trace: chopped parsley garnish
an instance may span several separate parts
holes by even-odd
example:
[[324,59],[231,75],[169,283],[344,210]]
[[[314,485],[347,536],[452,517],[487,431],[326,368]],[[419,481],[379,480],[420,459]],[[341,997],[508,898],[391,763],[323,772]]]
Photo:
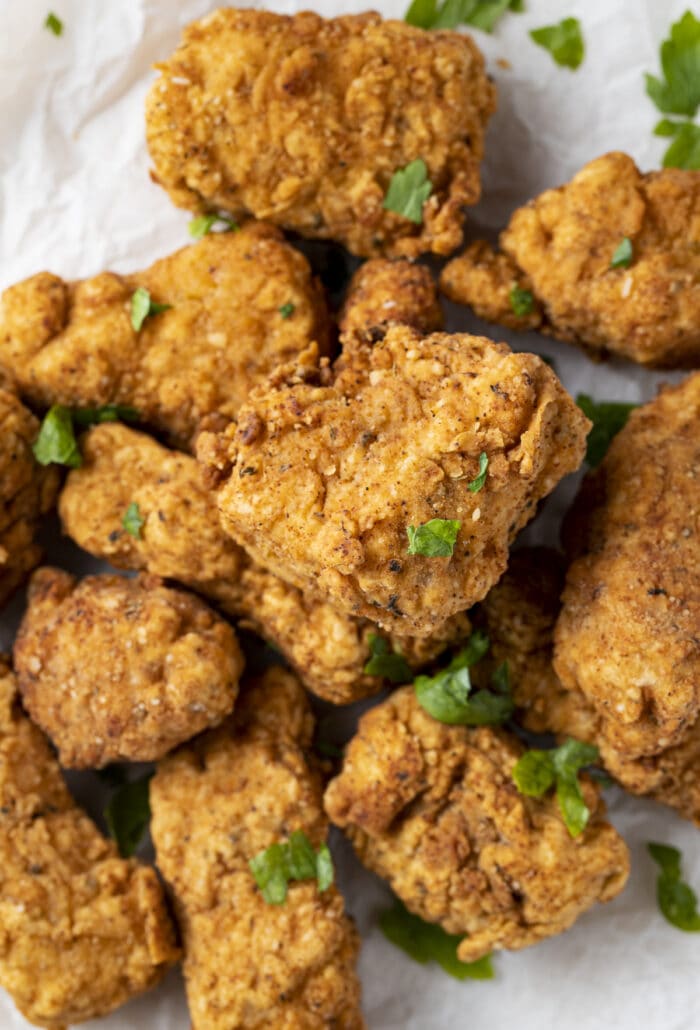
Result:
[[610,266],[611,269],[624,268],[628,268],[632,262],[633,256],[633,247],[630,237],[623,237],[614,252],[611,259]]
[[153,316],[170,309],[173,305],[154,302],[151,298],[150,293],[145,287],[138,287],[132,296],[131,301],[131,325],[135,332],[139,332],[147,318]]
[[123,784],[116,789],[105,808],[104,815],[110,835],[114,838],[122,857],[130,857],[137,849],[144,835],[150,819],[149,784],[154,772],[150,772],[140,778]]
[[295,306],[292,302],[288,302],[279,307],[279,312],[282,318],[285,319],[289,318],[295,311]]
[[225,232],[238,230],[239,226],[234,220],[219,214],[210,213],[194,217],[189,223],[188,229],[191,237],[196,240],[199,240],[213,231],[215,226],[220,225],[223,227],[221,231]]
[[396,899],[394,905],[380,914],[379,925],[385,937],[417,962],[424,965],[432,961],[437,962],[447,974],[461,981],[468,979],[484,980],[493,978],[494,974],[490,954],[472,963],[461,962],[457,956],[457,949],[463,938],[456,935],[450,935],[439,926],[425,921],[408,911],[400,900]]
[[82,456],[75,436],[72,417],[70,409],[62,405],[53,405],[42,421],[38,436],[32,448],[36,460],[42,465],[48,465],[52,463],[72,468],[80,467],[82,463]]
[[573,17],[567,17],[557,24],[536,29],[530,31],[530,36],[536,44],[548,50],[557,64],[575,70],[580,66],[584,58],[585,50],[584,41],[579,20]]
[[509,686],[507,663],[498,667],[491,677],[491,689],[480,689],[473,693],[469,669],[485,656],[490,646],[489,637],[478,629],[471,636],[466,646],[455,656],[447,667],[433,676],[422,675],[415,679],[414,688],[418,702],[429,715],[445,724],[473,726],[499,724],[508,719],[513,712],[514,706]]
[[516,284],[510,289],[509,298],[511,308],[518,317],[522,317],[531,314],[534,308],[534,297],[531,291],[521,288]]
[[596,403],[588,394],[579,394],[576,398],[576,403],[593,424],[592,428],[588,434],[586,460],[590,467],[596,467],[603,460],[612,440],[626,424],[630,414],[638,405],[634,403],[605,401]]
[[324,842],[316,853],[306,834],[301,829],[293,832],[287,842],[274,844],[262,851],[249,862],[249,866],[266,902],[275,905],[283,904],[286,899],[289,881],[297,881],[317,879],[319,892],[323,892],[330,887],[334,879],[334,869],[330,850]]
[[419,158],[410,163],[404,168],[396,171],[393,175],[383,203],[384,209],[397,213],[417,224],[421,224],[423,219],[422,211],[423,205],[430,195],[432,190],[432,184],[427,175],[427,167],[423,159]]
[[700,127],[692,122],[700,105],[700,20],[690,11],[686,11],[680,19],[671,26],[669,38],[662,43],[660,48],[661,78],[649,74],[645,76],[647,94],[662,113],[683,116],[682,120],[663,119],[655,128],[655,135],[673,138],[663,158],[663,167],[675,167],[687,169],[700,169]]
[[481,452],[479,456],[479,468],[477,476],[467,484],[470,492],[475,493],[480,491],[485,484],[489,462],[486,452]]
[[44,26],[56,36],[59,37],[63,34],[63,30],[64,26],[62,21],[54,12],[49,12],[45,19]]
[[667,118],[658,123],[654,131],[656,135],[674,137],[673,141],[666,151],[663,158],[663,166],[692,170],[700,169],[700,126],[688,121],[674,122]]
[[405,21],[415,26],[426,29],[453,29],[463,23],[490,33],[506,11],[521,12],[525,9],[522,0],[445,0],[441,3],[436,0],[413,0],[405,15]]
[[684,932],[700,932],[700,917],[697,906],[697,896],[690,886],[682,880],[681,851],[671,846],[658,843],[649,843],[648,848],[650,855],[661,869],[657,881],[657,899],[660,910],[668,922]]
[[413,678],[411,669],[403,655],[393,651],[389,642],[383,637],[377,634],[369,634],[368,641],[371,653],[371,657],[364,667],[364,674],[378,676],[388,680],[392,683],[403,684],[411,682]]
[[448,557],[452,555],[459,531],[461,527],[461,522],[457,520],[433,519],[426,523],[418,526],[408,525],[407,532],[409,544],[407,554],[412,555],[420,555],[430,557]]
[[576,837],[585,829],[591,813],[585,803],[578,778],[580,769],[597,761],[600,753],[596,747],[570,738],[559,747],[549,750],[529,750],[524,753],[513,769],[513,779],[520,792],[526,796],[540,798],[555,785],[558,804],[565,824],[571,836]]
[[141,516],[139,507],[136,502],[131,502],[128,506],[122,520],[122,526],[128,534],[137,539],[141,539],[141,532],[142,528],[145,523],[145,519]]

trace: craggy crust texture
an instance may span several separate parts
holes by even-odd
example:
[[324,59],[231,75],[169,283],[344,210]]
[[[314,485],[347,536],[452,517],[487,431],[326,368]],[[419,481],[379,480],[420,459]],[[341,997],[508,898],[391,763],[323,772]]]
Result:
[[154,871],[133,860],[120,860],[113,842],[105,840],[85,814],[76,805],[65,787],[58,764],[41,732],[21,713],[14,678],[4,659],[0,663],[0,985],[9,992],[21,1013],[34,1025],[62,1030],[67,1026],[104,1015],[156,984],[179,956],[159,881]]
[[109,575],[90,576],[81,581],[59,569],[42,568],[30,580],[28,607],[15,642],[14,657],[20,693],[28,712],[56,744],[63,767],[98,768],[118,760],[149,761],[162,757],[167,751],[205,729],[219,724],[233,709],[244,661],[232,628],[197,598],[182,591],[167,588],[155,577],[143,576],[133,579]]
[[[249,558],[221,529],[214,497],[205,487],[196,460],[188,455],[171,451],[144,434],[115,423],[94,427],[82,440],[83,465],[69,474],[58,504],[64,530],[81,548],[122,568],[143,570],[179,582],[214,600],[223,610],[273,643],[297,671],[307,688],[330,702],[343,705],[378,692],[385,680],[363,673],[371,654],[369,638],[379,628],[368,620],[351,617],[314,596],[307,596]],[[392,636],[391,648],[402,651],[411,667],[418,669],[469,632],[469,619],[463,612],[446,621],[428,640]],[[121,523],[128,504],[137,503],[144,522],[138,539],[127,533]]]
[[301,828],[316,848],[327,838],[328,825],[322,809],[320,780],[307,764],[303,752],[310,747],[314,721],[302,688],[293,675],[275,666],[244,691],[234,719],[163,760],[151,785],[152,831],[160,870],[172,888],[185,948],[184,971],[193,1030],[231,1030],[275,1027],[281,1030],[359,1030],[365,1026],[359,1010],[360,986],[354,969],[359,943],[353,925],[344,914],[342,899],[335,886],[320,894],[315,881],[291,882],[284,905],[267,905],[257,887],[247,863],[261,851]]
[[442,330],[444,321],[435,282],[429,269],[404,259],[375,259],[363,263],[351,278],[339,319],[339,326],[344,353],[355,345],[370,346],[382,339],[391,323],[408,325],[425,334]]
[[[448,255],[462,242],[462,206],[476,203],[480,193],[479,171],[486,123],[495,108],[495,89],[486,76],[483,57],[470,37],[452,32],[428,32],[369,13],[326,20],[308,11],[289,17],[262,11],[222,9],[185,28],[182,43],[168,61],[157,66],[162,74],[152,87],[146,106],[146,138],[154,165],[153,179],[165,188],[176,205],[192,210],[226,210],[238,218],[251,214],[308,237],[337,240],[359,256],[414,256],[427,251]],[[433,188],[419,225],[382,207],[392,175],[418,157],[425,161]]]
[[555,635],[555,668],[565,687],[580,689],[602,718],[602,732],[612,747],[632,757],[651,756],[679,743],[700,713],[700,444],[700,372],[675,387],[662,389],[656,399],[633,412],[625,428],[615,437],[602,464],[588,476],[576,502],[567,532],[581,555],[570,566]]
[[626,844],[603,818],[605,809],[597,788],[588,779],[581,785],[592,817],[583,833],[575,839],[569,836],[552,795],[540,800],[522,797],[512,781],[512,770],[523,750],[516,738],[493,728],[450,727],[431,718],[419,707],[412,687],[402,688],[361,718],[357,736],[348,744],[342,771],[326,790],[325,807],[332,821],[347,831],[363,864],[384,878],[411,911],[451,933],[467,935],[457,950],[462,961],[473,961],[495,949],[519,949],[566,930],[586,909],[619,893],[628,877],[629,862]]
[[[237,232],[215,233],[136,274],[124,277],[109,272],[72,284],[48,273],[40,273],[4,291],[0,312],[0,364],[16,380],[20,393],[41,408],[55,403],[91,407],[114,402],[138,408],[141,420],[165,434],[173,444],[189,448],[203,418],[218,415],[233,418],[252,385],[265,377],[279,362],[291,360],[313,339],[324,353],[329,345],[328,318],[324,300],[303,255],[286,244],[280,232],[272,226],[251,223]],[[130,322],[131,298],[138,286],[148,289],[154,302],[172,305],[169,311],[147,318],[137,334]],[[279,309],[290,302],[294,311],[285,319]]]
[[[567,185],[545,192],[515,213],[499,241],[505,257],[475,248],[450,263],[443,273],[442,286],[451,299],[470,304],[483,317],[520,328],[533,328],[541,321],[543,329],[558,338],[600,352],[610,352],[652,367],[697,367],[700,362],[700,172],[672,169],[642,174],[629,156],[615,151],[587,164]],[[503,281],[531,287],[537,301],[534,315],[524,320],[514,317]],[[614,252],[625,236],[632,240],[633,258],[630,268],[610,268]]]
[[[581,462],[588,423],[547,365],[534,355],[511,353],[506,346],[468,335],[422,335],[407,327],[393,326],[375,347],[361,351],[336,373],[316,363],[312,348],[295,369],[252,394],[237,424],[218,438],[202,433],[198,454],[213,480],[223,482],[217,500],[224,528],[259,561],[301,589],[321,593],[339,609],[368,618],[397,633],[428,637],[443,621],[482,598],[505,568],[509,541],[534,514],[538,501]],[[462,521],[453,556],[434,558],[407,554],[407,526],[424,524],[434,518]],[[489,455],[488,477],[478,494],[467,486],[477,474],[481,451]]]
[[7,600],[41,558],[41,549],[34,539],[41,516],[49,511],[54,502],[58,484],[58,476],[56,468],[42,468],[34,459],[31,447],[39,430],[38,422],[13,394],[0,386],[0,607]]

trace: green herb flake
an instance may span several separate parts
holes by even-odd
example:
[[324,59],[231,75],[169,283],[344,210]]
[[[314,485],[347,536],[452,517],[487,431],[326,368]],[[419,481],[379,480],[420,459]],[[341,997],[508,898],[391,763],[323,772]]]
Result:
[[663,80],[649,74],[645,75],[647,93],[660,111],[664,113],[694,117],[700,103],[700,22],[691,11],[686,11],[684,15],[670,27],[670,37],[663,42],[660,49],[660,57]]
[[279,313],[283,319],[287,319],[295,312],[295,306],[292,302],[288,302],[279,307]]
[[42,465],[48,465],[52,463],[76,469],[82,465],[82,457],[75,436],[72,418],[70,409],[62,405],[54,405],[48,412],[42,422],[38,436],[32,448],[36,460]]
[[531,314],[534,309],[534,298],[533,294],[530,290],[524,289],[515,284],[510,290],[509,297],[511,308],[517,317],[524,317]]
[[424,29],[454,29],[463,24],[469,25],[487,32],[492,32],[500,19],[508,11],[521,12],[525,9],[522,0],[443,0],[442,4],[436,0],[413,0],[405,15],[405,22]]
[[630,237],[623,237],[614,252],[611,259],[610,265],[610,269],[627,268],[631,265],[633,258],[633,246]]
[[485,484],[489,462],[486,452],[481,452],[479,456],[479,467],[477,476],[467,484],[470,492],[475,493],[480,491]]
[[154,773],[150,772],[141,778],[125,783],[114,792],[104,812],[105,818],[109,832],[116,842],[121,856],[127,858],[134,854],[144,835],[150,819],[149,784]]
[[580,66],[584,58],[585,52],[584,41],[579,20],[573,17],[563,19],[557,24],[536,29],[530,31],[530,36],[535,43],[549,51],[554,60],[558,65],[575,70]]
[[368,639],[371,655],[363,670],[365,674],[381,677],[395,684],[405,684],[411,682],[413,678],[412,670],[403,655],[393,651],[389,642],[383,637],[374,633],[369,635]]
[[507,665],[500,666],[491,678],[490,689],[482,689],[473,693],[469,669],[483,658],[489,650],[490,643],[487,635],[477,629],[472,635],[464,648],[454,657],[446,668],[432,676],[422,675],[415,678],[414,688],[417,701],[425,711],[435,719],[449,725],[466,725],[471,726],[500,724],[509,718],[515,708],[510,691]]
[[591,469],[598,466],[605,456],[612,440],[625,426],[630,414],[638,405],[633,403],[608,401],[596,402],[588,394],[579,394],[576,398],[576,403],[593,424],[592,428],[588,434],[586,460]]
[[578,777],[580,769],[598,760],[599,752],[595,746],[568,738],[560,747],[549,750],[530,749],[523,754],[513,769],[513,779],[520,792],[526,796],[540,798],[555,785],[558,804],[565,824],[571,836],[576,837],[584,830],[591,813],[585,804]]
[[136,502],[131,502],[128,506],[122,520],[122,525],[127,533],[136,539],[141,539],[141,532],[142,528],[145,523],[145,519],[141,516],[139,507]]
[[490,954],[472,963],[461,962],[457,956],[457,949],[462,940],[460,936],[447,934],[440,926],[426,922],[408,911],[400,900],[396,899],[394,905],[379,915],[379,925],[385,937],[417,962],[424,965],[432,961],[437,962],[447,974],[461,981],[469,979],[482,980],[493,979],[494,973]]
[[663,159],[663,166],[691,170],[700,170],[700,126],[696,125],[691,122],[674,123],[674,137],[673,141],[665,153]]
[[54,34],[56,37],[60,37],[63,33],[64,27],[62,20],[53,12],[49,12],[46,17],[44,24],[44,27]]
[[408,219],[417,224],[421,224],[423,219],[422,211],[423,205],[430,195],[432,190],[432,183],[427,177],[427,167],[423,159],[419,158],[410,163],[404,168],[396,171],[392,178],[383,203],[384,209],[391,211]]
[[188,229],[190,235],[194,240],[199,240],[213,231],[215,226],[219,225],[223,227],[221,231],[227,232],[232,231],[236,231],[240,228],[234,220],[222,215],[213,213],[196,216],[189,222]]
[[447,557],[452,556],[459,531],[461,527],[461,522],[456,520],[433,519],[426,523],[418,526],[408,525],[407,532],[409,545],[407,553],[411,555],[419,555],[429,557]]
[[323,892],[330,887],[334,880],[334,871],[332,857],[330,851],[324,842],[316,853],[306,834],[301,829],[293,832],[287,842],[273,844],[250,860],[249,866],[256,882],[266,902],[275,905],[283,904],[286,899],[289,882],[316,879],[319,891]]
[[135,332],[140,331],[146,319],[170,309],[173,305],[157,303],[152,300],[149,291],[143,287],[138,287],[132,296],[131,301],[131,325]]
[[697,906],[697,896],[690,886],[682,880],[682,856],[679,850],[668,845],[657,843],[648,843],[649,854],[661,869],[657,881],[657,899],[659,907],[666,920],[672,925],[685,932],[700,932],[700,917]]

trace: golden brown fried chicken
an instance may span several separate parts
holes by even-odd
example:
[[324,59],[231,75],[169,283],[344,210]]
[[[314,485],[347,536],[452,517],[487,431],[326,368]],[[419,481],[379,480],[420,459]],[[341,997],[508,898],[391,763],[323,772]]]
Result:
[[370,346],[382,339],[391,323],[408,325],[425,334],[441,330],[444,322],[435,282],[428,268],[403,259],[373,259],[362,264],[351,279],[339,318],[339,324],[344,353],[354,345]]
[[[146,435],[114,422],[94,427],[82,440],[83,465],[69,474],[58,504],[64,530],[81,548],[122,568],[138,569],[178,581],[216,601],[224,611],[272,642],[292,665],[310,690],[333,703],[344,704],[378,692],[386,681],[382,677],[363,673],[371,654],[369,636],[380,632],[376,624],[344,614],[322,600],[305,595],[250,559],[221,529],[214,496],[205,489],[195,458],[168,450]],[[410,666],[416,670],[470,632],[467,615],[459,614],[446,621],[428,640],[393,636],[388,643],[403,654]],[[137,538],[123,528],[124,514],[130,503],[136,503],[144,523]]]
[[32,446],[39,429],[39,423],[11,392],[0,387],[0,607],[7,600],[41,558],[41,549],[35,539],[40,517],[49,511],[54,502],[58,485],[57,469],[43,468],[33,459]]
[[596,787],[586,779],[581,786],[592,817],[583,833],[571,838],[552,796],[537,799],[521,796],[512,780],[512,771],[523,750],[517,738],[498,729],[449,726],[436,721],[419,707],[413,687],[404,687],[362,717],[356,737],[347,746],[342,772],[328,787],[324,805],[332,821],[347,831],[363,864],[384,878],[412,912],[454,934],[466,935],[457,949],[461,961],[473,961],[495,949],[519,949],[566,930],[594,902],[611,900],[624,886],[630,865],[624,841],[603,818],[605,809]]
[[[534,514],[538,501],[581,462],[588,423],[551,371],[537,356],[511,353],[506,346],[466,335],[421,335],[407,326],[393,326],[372,349],[359,349],[351,362],[334,370],[318,364],[312,347],[295,369],[281,370],[268,386],[255,392],[240,413],[239,424],[219,436],[201,434],[198,454],[214,482],[220,482],[218,501],[223,527],[257,560],[306,592],[317,592],[345,612],[371,619],[390,631],[406,635],[429,636],[441,623],[483,597],[505,568],[509,541]],[[460,523],[452,555],[436,557],[408,553],[407,530],[438,519]],[[489,460],[485,484],[477,491],[481,453]]]
[[178,957],[173,930],[156,873],[135,860],[123,860],[71,798],[46,739],[20,710],[14,678],[5,659],[0,660],[0,985],[9,992],[21,1013],[35,1025],[62,1030],[67,1026],[107,1014],[134,996],[154,986]]
[[165,588],[157,577],[143,576],[133,579],[109,575],[89,576],[78,583],[72,575],[57,569],[42,568],[30,580],[28,604],[13,651],[20,693],[28,712],[58,748],[62,766],[99,768],[117,760],[148,761],[158,759],[178,744],[205,729],[219,724],[234,707],[243,660],[233,629],[199,599],[183,591]]
[[[197,211],[226,210],[238,218],[250,214],[312,238],[337,240],[358,256],[413,255],[425,252],[449,253],[462,242],[462,208],[479,200],[479,170],[486,124],[495,107],[495,89],[485,74],[483,57],[470,37],[450,32],[428,32],[369,13],[326,20],[308,11],[289,17],[262,11],[225,8],[187,27],[178,50],[158,68],[162,74],[152,87],[146,106],[147,141],[154,165],[153,178],[166,189],[176,205]],[[433,191],[423,205],[420,225],[383,207],[392,175],[420,157],[426,164]]]
[[[621,153],[610,153],[589,163],[566,185],[549,190],[515,212],[500,239],[501,254],[480,242],[446,265],[441,278],[442,289],[451,300],[470,305],[480,317],[519,329],[539,328],[557,338],[597,352],[609,352],[652,367],[693,367],[700,364],[700,172],[672,169],[642,174],[629,156]],[[532,310],[519,316],[511,303],[512,287],[532,291]],[[613,257],[624,240],[632,245],[627,258],[613,268]]]
[[[189,448],[203,419],[218,415],[233,418],[252,385],[266,376],[279,362],[291,360],[313,339],[324,352],[328,346],[328,323],[324,300],[303,255],[287,244],[278,230],[268,225],[251,223],[236,232],[213,234],[142,271],[125,277],[108,272],[74,284],[42,272],[4,291],[0,312],[0,363],[16,380],[21,394],[40,407],[56,403],[90,407],[113,403],[136,407],[142,421],[165,433],[174,444]],[[146,318],[138,333],[131,324],[131,300],[136,288],[147,288],[154,303],[169,305],[169,309]]]
[[303,757],[311,742],[314,721],[302,688],[293,675],[276,666],[244,690],[234,719],[163,760],[151,785],[152,831],[160,870],[172,888],[184,942],[184,971],[193,1030],[241,1030],[274,1027],[280,1030],[358,1030],[365,1025],[359,1011],[360,986],[354,969],[359,941],[353,925],[344,914],[342,898],[334,886],[321,892],[315,879],[289,883],[286,900],[280,905],[266,903],[248,864],[260,852],[302,830],[316,849],[325,841],[329,827],[322,808],[320,780]]

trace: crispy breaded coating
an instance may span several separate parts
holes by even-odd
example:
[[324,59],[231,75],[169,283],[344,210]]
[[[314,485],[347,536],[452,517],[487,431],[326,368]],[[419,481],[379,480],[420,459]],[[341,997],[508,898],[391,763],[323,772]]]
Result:
[[36,1026],[59,1029],[109,1013],[138,994],[154,986],[178,957],[173,929],[156,873],[135,860],[119,859],[114,843],[105,839],[71,798],[46,739],[20,710],[15,681],[6,660],[0,660],[0,985],[9,992],[21,1013]]
[[495,949],[520,949],[568,929],[579,916],[597,901],[609,901],[623,888],[629,871],[628,848],[604,818],[605,807],[596,786],[585,778],[581,786],[592,817],[579,837],[570,837],[553,796],[535,799],[521,795],[512,780],[512,770],[524,749],[514,736],[490,727],[472,728],[445,725],[432,718],[418,705],[413,687],[404,687],[362,717],[357,734],[347,747],[342,770],[325,791],[325,808],[332,821],[347,832],[363,864],[385,879],[410,910],[429,922],[439,923],[449,933],[466,935],[457,949],[461,961],[473,961]]
[[[479,170],[486,124],[495,107],[495,88],[485,74],[484,59],[470,36],[449,32],[428,32],[369,13],[325,20],[308,10],[290,17],[264,11],[223,8],[186,27],[181,44],[169,60],[156,66],[160,72],[146,103],[146,139],[154,165],[152,178],[166,189],[176,205],[195,211],[226,210],[239,219],[250,214],[311,238],[337,240],[359,256],[414,256],[427,251],[448,255],[462,240],[463,207],[477,202],[480,192]],[[392,175],[420,157],[426,163],[433,192],[423,205],[421,225],[383,208]]]
[[[654,368],[693,367],[700,363],[700,172],[671,168],[643,174],[628,155],[614,151],[587,164],[567,185],[547,191],[515,212],[500,238],[501,254],[496,254],[485,244],[474,246],[446,266],[440,283],[449,299],[472,306],[479,316],[520,329],[540,328],[554,337],[600,353],[610,352]],[[533,312],[520,318],[514,313],[509,296],[513,284],[531,290],[534,296]],[[610,267],[617,248],[626,238],[631,242],[632,254],[630,266]]]
[[[369,637],[380,629],[370,621],[346,615],[322,600],[304,594],[252,560],[221,528],[214,497],[205,487],[195,458],[169,450],[144,434],[115,422],[94,427],[82,440],[83,466],[70,472],[60,498],[59,509],[64,530],[81,548],[122,568],[142,570],[180,582],[212,599],[227,613],[275,644],[312,692],[336,704],[348,703],[378,692],[386,681],[363,671],[371,655]],[[469,618],[463,612],[446,621],[428,640],[394,636],[390,640],[392,649],[401,651],[412,668],[418,669],[469,632]],[[121,524],[128,504],[135,502],[144,521],[139,537],[131,536]]]
[[[291,360],[313,339],[324,353],[329,346],[328,317],[323,297],[304,256],[286,243],[277,228],[251,222],[237,232],[214,233],[141,271],[125,277],[108,272],[73,284],[48,273],[40,273],[4,291],[0,311],[0,363],[16,380],[20,393],[41,408],[57,403],[86,408],[112,403],[136,407],[142,421],[164,433],[173,444],[189,449],[203,419],[218,415],[233,418],[250,389],[281,362]],[[169,310],[147,317],[138,333],[131,325],[131,298],[137,288],[147,288],[154,303],[170,305]],[[279,310],[290,303],[291,313]]]
[[41,558],[41,549],[36,540],[36,534],[41,516],[48,512],[53,505],[58,488],[58,474],[56,468],[42,468],[34,459],[32,445],[38,433],[39,423],[11,392],[0,385],[0,607],[4,604]]
[[163,586],[157,577],[142,576],[132,579],[111,575],[91,576],[80,581],[60,569],[42,568],[31,577],[27,608],[13,650],[19,688],[25,708],[58,748],[61,765],[76,768],[99,768],[118,760],[147,761],[158,759],[181,742],[210,727],[218,725],[233,708],[244,661],[232,628],[194,595]]
[[[317,592],[343,611],[374,620],[386,629],[406,635],[429,636],[441,622],[482,598],[506,566],[508,544],[534,514],[538,501],[581,462],[588,423],[550,369],[535,355],[511,353],[507,346],[467,335],[436,334],[424,337],[409,327],[393,326],[373,348],[359,349],[352,361],[333,370],[317,362],[312,347],[295,369],[281,370],[268,386],[253,392],[237,423],[220,436],[201,434],[197,453],[213,481],[219,483],[218,504],[224,528],[257,560],[303,590]],[[435,519],[459,521],[462,525],[451,557],[408,555],[407,529]],[[478,493],[468,486],[478,474],[480,453],[488,456],[487,479]]]
[[184,943],[184,973],[193,1030],[232,1030],[273,1027],[282,1030],[359,1030],[365,1025],[359,1010],[360,987],[354,967],[360,942],[353,925],[344,914],[342,897],[334,886],[320,893],[316,881],[291,882],[283,905],[268,904],[257,887],[248,862],[272,844],[285,841],[296,829],[305,832],[315,849],[327,838],[328,826],[322,807],[320,779],[303,757],[311,742],[314,720],[301,686],[291,673],[275,666],[244,690],[234,717],[217,730],[202,737],[161,762],[151,786],[152,830],[159,868],[172,889]]
[[362,264],[351,278],[339,317],[339,325],[344,352],[354,344],[370,346],[383,338],[389,325],[393,323],[408,325],[423,333],[435,332],[442,329],[444,320],[437,293],[437,287],[429,269],[404,259],[373,259]]
[[614,749],[631,757],[652,756],[679,743],[700,715],[700,550],[698,543],[700,508],[700,373],[693,374],[678,386],[662,389],[656,399],[632,412],[625,428],[614,438],[602,464],[589,474],[578,497],[568,532],[579,555],[569,568],[555,638],[555,669],[566,688],[579,688],[602,719],[601,731]]

